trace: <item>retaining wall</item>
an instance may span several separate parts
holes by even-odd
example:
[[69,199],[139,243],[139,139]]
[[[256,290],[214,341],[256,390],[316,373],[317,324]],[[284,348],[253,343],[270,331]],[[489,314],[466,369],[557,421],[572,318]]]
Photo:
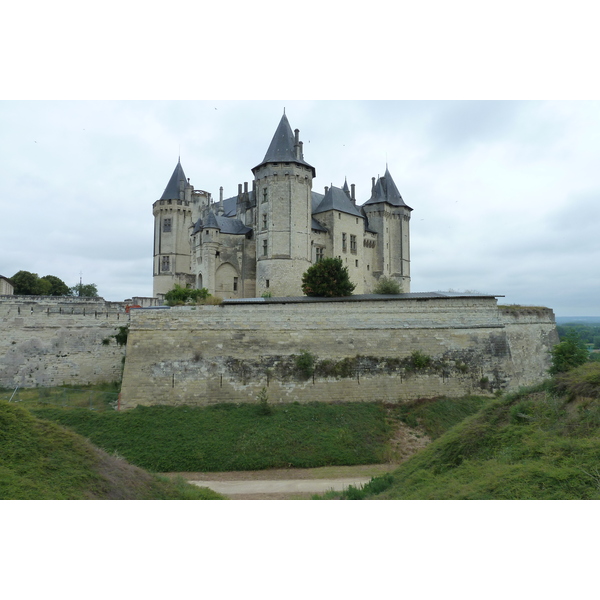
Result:
[[129,325],[129,316],[123,303],[106,302],[100,298],[66,298],[27,296],[2,296],[0,300],[0,387],[26,387],[97,383],[120,380],[125,348],[118,346],[113,336],[118,332],[120,326]]
[[[443,395],[458,396],[468,393],[493,393],[496,389],[509,390],[542,381],[550,364],[549,350],[558,340],[553,312],[549,309],[501,309],[493,297],[441,297],[359,301],[353,298],[332,302],[273,302],[173,308],[166,310],[132,310],[121,402],[123,408],[156,404],[200,404],[254,401],[262,388],[266,387],[271,402],[348,401],[382,400],[392,402]],[[303,351],[316,358],[317,369],[307,377],[298,366],[298,357]],[[415,350],[432,359],[428,366],[415,366],[413,356]]]

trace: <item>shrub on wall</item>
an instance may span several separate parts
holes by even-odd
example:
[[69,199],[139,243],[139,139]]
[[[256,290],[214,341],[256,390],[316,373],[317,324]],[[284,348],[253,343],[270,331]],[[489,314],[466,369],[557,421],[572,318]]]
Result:
[[376,286],[373,291],[374,294],[399,294],[403,293],[402,286],[395,280],[384,276],[380,278]]
[[206,288],[197,289],[185,288],[178,284],[175,284],[174,288],[165,294],[165,303],[169,306],[183,305],[189,303],[196,303],[200,301],[205,300],[211,295]]
[[351,295],[356,286],[350,280],[347,267],[343,266],[341,258],[325,258],[310,267],[304,274],[302,278],[302,292],[308,296],[319,297],[339,297]]

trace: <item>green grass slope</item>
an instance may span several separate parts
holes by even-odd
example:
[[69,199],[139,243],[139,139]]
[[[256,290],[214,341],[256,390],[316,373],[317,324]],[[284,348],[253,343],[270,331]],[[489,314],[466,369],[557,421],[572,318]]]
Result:
[[390,428],[385,408],[379,403],[326,404],[317,402],[309,404],[286,404],[271,407],[271,414],[262,414],[257,404],[221,404],[204,407],[174,406],[138,407],[130,411],[97,413],[82,409],[39,409],[34,414],[69,427],[110,453],[116,452],[138,466],[156,472],[231,471],[294,467],[305,468],[332,465],[358,465],[384,462]]
[[217,499],[221,497],[210,490],[198,488],[180,480],[173,480],[153,475],[95,447],[82,437],[54,423],[37,418],[28,411],[14,404],[0,401],[0,499]]
[[600,364],[588,364],[556,378],[547,385],[507,396],[493,402],[446,433],[397,469],[388,480],[386,491],[366,497],[385,499],[600,499]]

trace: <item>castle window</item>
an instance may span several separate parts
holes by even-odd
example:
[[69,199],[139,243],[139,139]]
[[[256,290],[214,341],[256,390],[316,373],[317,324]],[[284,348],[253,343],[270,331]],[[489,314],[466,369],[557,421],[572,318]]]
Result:
[[165,218],[163,221],[163,232],[171,232],[172,230],[172,219],[170,218]]
[[263,256],[267,256],[268,254],[268,242],[265,238],[263,241]]
[[360,261],[356,260],[355,261],[355,266],[358,267],[358,262]]
[[267,279],[266,282],[266,288],[269,288],[270,286],[270,280]]
[[357,245],[356,236],[354,235],[350,235],[350,249],[352,253],[356,254],[357,252]]
[[233,291],[237,291],[238,289],[238,277],[234,277],[233,280]]
[[166,272],[170,270],[170,257],[168,256],[163,256],[161,260],[161,271]]
[[262,229],[267,229],[267,214],[265,211],[262,216]]
[[342,251],[347,251],[347,235],[346,233],[342,233]]
[[316,247],[316,262],[320,262],[323,260],[324,256],[324,248],[322,247]]
[[262,202],[267,202],[267,188],[264,188],[263,191],[263,197]]

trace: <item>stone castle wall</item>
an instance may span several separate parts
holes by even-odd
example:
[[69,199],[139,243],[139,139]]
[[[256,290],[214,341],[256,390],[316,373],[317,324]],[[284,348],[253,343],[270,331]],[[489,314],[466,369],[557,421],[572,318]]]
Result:
[[[133,310],[131,321],[121,399],[122,408],[156,404],[200,404],[255,401],[262,388],[267,388],[270,402],[349,401],[381,400],[395,402],[421,397],[448,396],[516,389],[543,380],[550,364],[549,350],[558,340],[553,312],[549,309],[501,309],[493,297],[405,298],[397,299],[338,299],[334,301],[294,301],[232,302],[217,306],[183,307],[161,310]],[[298,359],[303,352],[316,358],[316,369],[311,373],[304,372]],[[431,357],[429,366],[414,361],[420,357]]]
[[125,303],[107,302],[100,298],[61,298],[41,296],[0,296],[0,387],[14,387],[59,386],[65,384],[86,384],[119,380],[122,372],[122,361],[126,348],[118,346],[113,336],[119,331],[119,327],[129,324],[129,314],[125,312]]

